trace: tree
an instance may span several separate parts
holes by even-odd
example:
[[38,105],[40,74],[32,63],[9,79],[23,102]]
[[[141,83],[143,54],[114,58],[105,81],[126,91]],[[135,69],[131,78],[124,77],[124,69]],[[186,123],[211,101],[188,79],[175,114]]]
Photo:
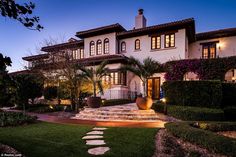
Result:
[[82,75],[86,81],[87,81],[92,84],[93,88],[93,96],[96,97],[97,91],[97,87],[99,91],[99,92],[103,93],[103,89],[102,78],[103,77],[110,74],[108,72],[109,70],[110,69],[105,66],[109,63],[107,61],[103,61],[101,64],[96,67],[87,68],[83,66],[79,66],[79,69],[83,72]]
[[8,17],[15,20],[19,21],[21,23],[26,27],[33,30],[37,30],[39,31],[44,28],[39,24],[39,20],[40,20],[38,16],[29,16],[32,14],[35,7],[35,4],[31,2],[27,3],[25,3],[22,5],[19,4],[14,1],[16,0],[0,0],[0,12],[3,17]]
[[147,89],[146,84],[148,78],[152,76],[156,73],[160,72],[162,69],[161,64],[158,62],[154,60],[149,57],[143,60],[143,62],[141,62],[137,59],[133,58],[135,57],[132,57],[128,58],[128,64],[122,66],[121,69],[123,71],[129,71],[133,73],[137,76],[139,77],[143,84],[144,97],[145,96],[147,96],[146,89]]
[[37,74],[18,74],[20,75],[16,75],[14,78],[17,85],[17,105],[23,105],[24,110],[25,110],[25,106],[29,104],[28,101],[30,99],[33,105],[34,103],[34,99],[42,96],[43,88],[43,78],[41,75]]
[[15,87],[14,81],[12,79],[9,75],[7,69],[6,71],[7,66],[11,66],[11,59],[8,57],[3,57],[3,56],[0,52],[0,106],[12,105],[14,103]]

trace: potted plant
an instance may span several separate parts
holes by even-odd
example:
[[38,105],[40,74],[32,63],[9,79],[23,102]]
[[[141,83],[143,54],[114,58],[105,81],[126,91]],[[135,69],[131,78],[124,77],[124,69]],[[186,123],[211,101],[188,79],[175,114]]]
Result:
[[142,82],[143,86],[143,95],[139,95],[136,100],[136,103],[139,109],[146,110],[150,109],[153,103],[152,98],[148,97],[147,94],[147,79],[153,76],[153,75],[161,70],[161,64],[158,62],[154,60],[149,57],[143,60],[143,62],[141,62],[137,59],[133,57],[129,57],[131,58],[128,58],[128,64],[122,66],[121,69],[122,70],[130,71],[131,72],[138,76]]
[[103,94],[103,90],[102,77],[108,75],[108,73],[109,69],[105,66],[109,63],[106,61],[104,61],[96,67],[86,68],[82,66],[81,66],[78,68],[82,71],[82,75],[85,81],[92,84],[93,92],[93,96],[87,98],[87,103],[89,107],[93,108],[97,108],[101,106],[101,97],[98,97],[97,95],[97,91],[98,91],[102,94]]

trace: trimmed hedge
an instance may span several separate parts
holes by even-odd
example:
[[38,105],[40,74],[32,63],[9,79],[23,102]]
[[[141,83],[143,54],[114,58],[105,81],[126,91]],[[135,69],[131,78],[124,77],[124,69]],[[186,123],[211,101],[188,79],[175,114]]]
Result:
[[197,128],[198,127],[202,129],[209,130],[214,132],[227,131],[236,131],[236,122],[209,122],[211,123],[207,122],[197,122],[197,123],[194,123],[193,126],[196,126],[196,125],[197,124]]
[[168,129],[166,130],[175,136],[182,139],[190,142],[203,147],[213,152],[229,156],[235,156],[236,152],[236,140],[234,139],[215,134],[215,133],[210,131],[197,128],[190,126],[194,124],[192,123],[180,122],[177,122],[173,123],[169,123],[165,124],[165,128]]
[[226,121],[227,120],[236,121],[236,106],[230,106],[232,107],[228,107],[224,108],[224,113]]
[[[219,109],[205,108],[200,107],[182,106],[171,105],[167,105],[167,114],[178,119],[190,121],[195,121],[193,120],[202,121],[220,121],[224,120],[224,114],[223,110]],[[157,112],[164,113],[164,105],[160,103],[155,103],[152,108]]]
[[102,106],[110,106],[119,105],[131,103],[134,101],[127,99],[111,99],[109,100],[104,100]]
[[0,112],[0,127],[11,126],[16,126],[20,125],[33,123],[36,122],[37,118],[36,116],[25,115],[25,114],[18,112],[7,112],[4,111]]
[[169,82],[164,82],[162,88],[163,90],[168,104],[176,105],[191,106],[206,107],[213,108],[217,108],[221,106],[222,94],[222,89],[221,82],[219,81],[167,81]]
[[235,106],[236,108],[236,83],[222,83],[222,106],[226,107],[227,106]]

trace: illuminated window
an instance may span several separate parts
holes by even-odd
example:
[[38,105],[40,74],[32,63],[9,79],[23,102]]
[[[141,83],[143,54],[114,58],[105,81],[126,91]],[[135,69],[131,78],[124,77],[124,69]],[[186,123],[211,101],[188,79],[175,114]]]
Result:
[[97,42],[97,55],[101,55],[102,53],[102,42],[103,41],[99,40]]
[[165,35],[165,48],[174,47],[175,47],[175,34],[167,34],[169,35]]
[[90,44],[90,56],[91,56],[95,55],[95,45],[94,41],[91,41]]
[[110,83],[112,85],[126,85],[126,72],[112,72],[108,75],[103,77],[102,80],[107,83]]
[[206,59],[215,58],[216,58],[216,43],[208,43],[204,44],[203,42],[202,47],[202,58]]
[[151,37],[151,49],[160,49],[161,47],[161,37],[159,36],[153,36],[155,37]]
[[84,57],[84,49],[82,47],[80,50],[80,59],[83,59]]
[[141,40],[137,39],[135,41],[135,50],[140,50],[140,41]]
[[104,41],[104,54],[109,54],[109,39],[107,37]]
[[126,44],[127,43],[123,42],[121,44],[121,52],[125,52],[126,50]]

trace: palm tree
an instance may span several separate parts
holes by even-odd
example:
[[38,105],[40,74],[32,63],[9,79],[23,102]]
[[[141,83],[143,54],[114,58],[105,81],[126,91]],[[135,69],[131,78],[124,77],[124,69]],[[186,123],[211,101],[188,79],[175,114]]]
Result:
[[102,77],[108,75],[109,68],[108,68],[105,66],[109,63],[107,61],[103,61],[101,64],[96,67],[87,68],[83,66],[79,66],[79,68],[82,72],[83,77],[85,81],[87,81],[93,85],[93,96],[96,97],[97,90],[97,86],[99,90],[103,95],[103,88],[102,81]]
[[124,70],[129,71],[133,73],[139,77],[143,84],[144,96],[145,97],[147,96],[146,89],[147,88],[146,85],[147,79],[154,75],[156,73],[161,71],[161,64],[158,62],[149,57],[143,60],[143,62],[141,62],[137,59],[133,57],[129,57],[131,58],[128,58],[128,64],[122,66],[121,69],[122,70]]

